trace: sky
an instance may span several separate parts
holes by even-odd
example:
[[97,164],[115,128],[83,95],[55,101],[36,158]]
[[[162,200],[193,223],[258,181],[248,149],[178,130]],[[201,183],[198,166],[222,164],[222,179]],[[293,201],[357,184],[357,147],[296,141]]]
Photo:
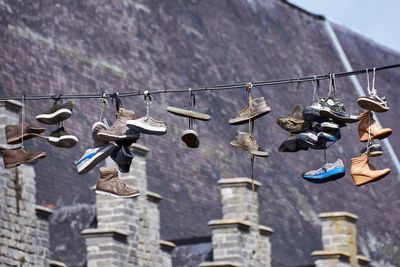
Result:
[[379,43],[396,50],[400,52],[400,0],[290,0],[288,1],[310,12],[323,15],[330,21],[338,23],[354,31],[372,39]]

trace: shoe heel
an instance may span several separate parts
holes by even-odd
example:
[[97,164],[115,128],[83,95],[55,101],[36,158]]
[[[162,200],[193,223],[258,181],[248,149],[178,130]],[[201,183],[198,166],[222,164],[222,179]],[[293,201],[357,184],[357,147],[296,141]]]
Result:
[[[359,131],[360,142],[367,142],[368,140],[368,132],[363,131]],[[371,139],[373,139],[373,136],[371,136]]]

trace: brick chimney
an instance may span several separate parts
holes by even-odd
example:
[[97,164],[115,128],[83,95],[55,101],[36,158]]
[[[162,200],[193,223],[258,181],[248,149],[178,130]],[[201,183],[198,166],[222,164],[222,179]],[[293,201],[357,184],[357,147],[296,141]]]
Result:
[[[160,214],[158,209],[158,205],[161,200],[161,196],[147,190],[146,154],[150,151],[142,145],[134,144],[131,148],[134,152],[135,156],[132,161],[130,172],[125,174],[119,174],[121,179],[127,184],[135,187],[140,190],[141,194],[138,198],[118,199],[102,195],[96,195],[96,202],[97,218],[98,224],[96,229],[86,229],[81,232],[86,239],[88,267],[113,266],[117,267],[128,266],[153,266],[165,267],[172,266],[171,253],[175,245],[171,242],[160,240]],[[111,166],[116,164],[108,159],[106,165]]]
[[327,266],[337,266],[343,267],[347,266],[351,267],[362,266],[368,266],[370,261],[368,258],[357,254],[357,237],[356,222],[358,218],[356,215],[348,212],[341,211],[339,212],[319,213],[319,218],[321,219],[322,227],[322,236],[323,250],[313,252],[312,255],[316,260],[314,264],[318,267]]
[[257,191],[261,185],[259,181],[254,181],[254,192],[252,189],[252,180],[249,178],[241,178],[231,178],[221,179],[218,183],[221,189],[223,218],[219,220],[211,220],[208,224],[212,231],[213,257],[213,262],[205,262],[199,265],[202,267],[217,267],[227,266],[244,267],[271,266],[271,246],[269,241],[269,237],[273,232],[271,228],[259,224],[258,196]]

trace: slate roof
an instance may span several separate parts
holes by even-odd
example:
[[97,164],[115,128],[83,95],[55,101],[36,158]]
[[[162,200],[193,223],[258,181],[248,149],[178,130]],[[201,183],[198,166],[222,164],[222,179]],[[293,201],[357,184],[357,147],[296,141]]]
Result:
[[[2,38],[0,45],[0,91],[4,94],[54,94],[89,93],[114,90],[125,91],[152,88],[186,88],[193,85],[206,85],[244,81],[283,78],[342,71],[344,68],[330,40],[321,17],[311,15],[284,2],[276,0],[204,1],[91,1],[46,1],[32,2],[7,1],[1,6],[0,31]],[[321,151],[300,152],[295,154],[281,154],[276,149],[288,135],[274,123],[276,117],[291,112],[296,102],[295,85],[262,87],[254,90],[255,96],[267,96],[274,111],[256,121],[255,134],[258,141],[271,152],[270,158],[256,160],[255,177],[264,184],[260,191],[261,223],[272,227],[275,232],[271,239],[273,260],[280,266],[306,265],[312,263],[311,252],[321,248],[320,229],[316,215],[321,212],[343,210],[356,213],[359,217],[359,245],[362,252],[378,262],[400,266],[400,260],[396,253],[400,246],[397,210],[400,205],[398,177],[387,154],[375,160],[373,165],[392,168],[392,174],[380,182],[361,188],[355,188],[349,175],[335,182],[322,185],[309,184],[301,180],[300,175],[303,171],[320,167],[323,155]],[[187,149],[180,140],[180,133],[188,125],[184,119],[170,115],[164,109],[169,105],[182,105],[188,101],[186,94],[156,95],[151,112],[152,116],[167,121],[169,133],[162,137],[142,137],[139,142],[150,148],[148,168],[150,190],[162,194],[161,213],[162,239],[173,240],[209,236],[208,220],[221,218],[220,196],[216,181],[223,177],[250,176],[249,158],[242,152],[230,147],[229,143],[237,130],[246,128],[229,126],[227,120],[245,105],[245,90],[225,92],[204,92],[196,94],[198,106],[211,106],[213,120],[196,124],[202,143],[198,150]],[[91,125],[99,117],[99,100],[78,100],[72,118],[65,123],[66,130],[77,135],[81,142],[73,149],[56,149],[38,140],[27,145],[48,152],[48,158],[35,165],[37,176],[37,198],[40,205],[52,204],[57,206],[52,226],[52,257],[71,266],[83,266],[85,261],[84,246],[75,226],[88,227],[94,218],[89,205],[95,201],[91,188],[97,178],[97,169],[82,177],[76,174],[73,163],[91,143],[90,136]],[[354,68],[377,66],[400,62],[400,54],[335,24],[335,30]],[[379,116],[384,126],[391,126],[395,132],[390,139],[398,155],[400,142],[396,135],[399,125],[396,120],[400,112],[398,107],[400,70],[378,73],[377,87],[389,100],[392,110]],[[357,125],[352,125],[342,130],[342,140],[328,151],[328,160],[343,159],[348,171],[351,157],[355,156],[362,147],[358,140]],[[347,77],[337,81],[338,93],[350,113],[360,112],[356,103],[357,93]],[[27,103],[28,122],[38,112],[46,109],[53,103],[44,100]],[[142,115],[146,111],[141,97],[123,99],[124,105]],[[303,84],[302,89],[302,104],[309,104],[311,100],[311,84]],[[321,91],[327,93],[327,83],[323,82]],[[78,241],[64,244],[74,236]],[[59,235],[61,229],[72,235]],[[360,75],[360,81],[365,85],[365,78]]]

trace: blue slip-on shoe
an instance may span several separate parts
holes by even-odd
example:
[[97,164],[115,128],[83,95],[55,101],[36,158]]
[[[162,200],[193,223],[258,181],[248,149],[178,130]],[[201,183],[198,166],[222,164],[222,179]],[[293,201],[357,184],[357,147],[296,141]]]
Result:
[[319,184],[335,180],[342,178],[345,174],[345,168],[341,159],[338,159],[336,162],[332,163],[328,163],[324,164],[324,166],[316,170],[312,170],[302,174],[302,178],[310,182]]
[[126,146],[121,146],[123,147],[119,147],[112,152],[110,156],[117,165],[118,166],[118,170],[122,173],[127,173],[129,172],[131,163],[134,156],[134,154],[130,148]]
[[95,166],[106,158],[115,150],[116,146],[113,144],[108,144],[103,146],[95,148],[91,148],[87,149],[80,159],[76,161],[75,160],[75,165],[79,174],[83,174],[88,172],[94,168]]
[[324,132],[319,132],[317,136],[318,138],[318,142],[326,143],[327,142],[335,142],[341,139],[341,134],[339,130],[335,133],[336,134]]

